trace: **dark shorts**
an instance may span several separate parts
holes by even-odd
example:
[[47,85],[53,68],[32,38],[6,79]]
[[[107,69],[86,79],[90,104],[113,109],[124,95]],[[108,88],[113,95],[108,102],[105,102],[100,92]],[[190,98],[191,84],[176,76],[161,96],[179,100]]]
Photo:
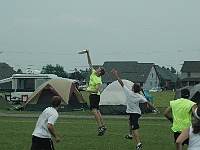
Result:
[[140,128],[139,123],[138,125],[138,121],[141,115],[136,113],[131,113],[128,115],[130,115],[129,119],[132,130],[136,130]]
[[54,146],[52,141],[51,138],[41,138],[34,136],[33,135],[32,140],[31,150],[54,150]]
[[[177,139],[181,133],[179,132],[174,132],[174,141],[175,143]],[[189,145],[189,138],[185,140],[182,144],[182,145],[186,144]]]
[[90,102],[90,109],[92,110],[94,108],[99,109],[100,95],[94,94],[90,94],[89,98]]

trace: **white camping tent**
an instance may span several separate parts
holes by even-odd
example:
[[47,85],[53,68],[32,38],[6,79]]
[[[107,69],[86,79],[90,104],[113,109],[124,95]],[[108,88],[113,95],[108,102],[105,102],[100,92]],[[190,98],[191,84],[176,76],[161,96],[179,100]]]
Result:
[[[101,94],[100,101],[100,109],[101,113],[108,114],[125,114],[126,112],[126,99],[125,94],[122,87],[121,86],[118,82],[119,81],[115,81],[113,82],[107,86]],[[127,86],[131,90],[134,83],[128,80],[122,79],[124,80],[122,80],[126,87]],[[147,105],[145,102],[143,106],[143,104],[140,104],[141,111],[144,112],[146,108],[147,110]]]

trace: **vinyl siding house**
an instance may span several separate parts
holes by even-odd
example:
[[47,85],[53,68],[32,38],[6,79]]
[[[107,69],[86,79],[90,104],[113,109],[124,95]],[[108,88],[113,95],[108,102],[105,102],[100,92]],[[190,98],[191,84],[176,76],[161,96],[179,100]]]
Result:
[[188,86],[192,86],[200,83],[200,61],[184,61],[184,63],[181,69],[180,83],[181,87]]
[[[103,84],[101,91],[102,90],[111,83],[116,80],[116,79],[110,70],[115,69],[119,72],[118,73],[122,80],[123,79],[129,80],[142,86],[144,90],[148,90],[152,88],[153,87],[158,87],[159,85],[159,79],[153,63],[139,63],[136,61],[106,61],[105,63],[104,61],[103,67],[104,67],[106,71],[105,75],[102,76],[102,80]],[[89,78],[90,74],[88,74],[88,75],[85,81],[86,81],[86,86],[88,86],[89,82]],[[97,65],[93,68],[97,69]]]
[[163,67],[161,68],[160,66],[156,65],[155,64],[155,68],[159,77],[160,81],[160,83],[161,87],[167,90],[171,89],[175,89],[177,80],[177,75],[171,72],[170,70]]

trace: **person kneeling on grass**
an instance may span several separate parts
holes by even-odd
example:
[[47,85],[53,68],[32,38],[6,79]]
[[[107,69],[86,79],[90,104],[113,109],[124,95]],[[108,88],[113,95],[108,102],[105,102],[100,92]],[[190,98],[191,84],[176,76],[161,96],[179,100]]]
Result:
[[112,72],[122,87],[126,96],[126,100],[127,106],[126,112],[131,116],[129,118],[130,134],[125,137],[127,139],[132,139],[132,133],[133,133],[137,144],[136,149],[138,150],[143,147],[142,143],[140,142],[139,135],[138,131],[139,127],[138,121],[141,115],[141,111],[139,105],[139,103],[144,103],[146,102],[149,106],[153,107],[156,111],[157,112],[159,113],[158,109],[143,96],[140,93],[141,89],[140,85],[136,84],[133,85],[131,90],[126,87],[121,79],[118,75],[117,70],[114,70],[113,68]]
[[60,142],[60,138],[57,135],[54,129],[54,125],[58,117],[58,115],[57,110],[59,109],[61,101],[61,98],[58,96],[54,96],[51,101],[52,107],[49,107],[45,109],[39,117],[32,135],[32,141],[31,150],[54,150],[54,146],[51,137],[52,134],[54,137],[56,142]]

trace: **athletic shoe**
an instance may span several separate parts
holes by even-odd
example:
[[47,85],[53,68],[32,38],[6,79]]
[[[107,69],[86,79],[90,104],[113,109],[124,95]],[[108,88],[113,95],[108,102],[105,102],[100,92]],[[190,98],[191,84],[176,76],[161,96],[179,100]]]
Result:
[[108,127],[102,126],[102,129],[105,131],[107,128]]
[[136,150],[138,150],[142,148],[143,147],[142,143],[139,143],[136,148]]
[[107,128],[104,126],[100,126],[102,127],[99,127],[98,132],[99,130],[98,136],[103,136]]
[[126,135],[125,138],[128,139],[132,140],[132,136]]

